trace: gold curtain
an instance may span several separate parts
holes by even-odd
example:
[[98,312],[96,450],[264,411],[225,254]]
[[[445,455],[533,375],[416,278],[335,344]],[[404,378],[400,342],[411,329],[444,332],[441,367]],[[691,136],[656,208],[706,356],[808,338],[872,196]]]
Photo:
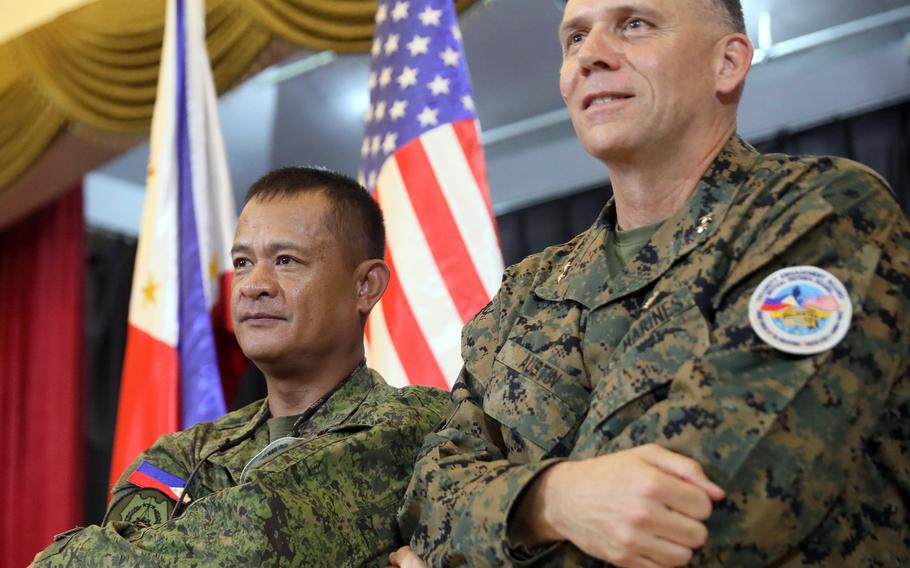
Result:
[[[138,136],[149,131],[153,109],[164,24],[165,0],[98,0],[0,45],[0,192],[28,168],[63,130],[69,128],[92,136],[107,137]],[[268,45],[276,38],[303,48],[341,52],[367,51],[371,43],[376,0],[206,0],[207,45],[217,88],[220,93],[236,84]],[[460,11],[477,0],[455,0]]]

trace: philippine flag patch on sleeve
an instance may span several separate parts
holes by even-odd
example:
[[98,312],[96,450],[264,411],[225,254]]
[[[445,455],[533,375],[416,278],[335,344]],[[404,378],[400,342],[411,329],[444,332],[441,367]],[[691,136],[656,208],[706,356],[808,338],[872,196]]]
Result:
[[[143,461],[137,469],[131,474],[126,481],[139,487],[158,489],[174,501],[178,500],[186,484],[185,480],[161,469],[155,466],[147,461]],[[184,502],[189,501],[189,495],[184,495]]]

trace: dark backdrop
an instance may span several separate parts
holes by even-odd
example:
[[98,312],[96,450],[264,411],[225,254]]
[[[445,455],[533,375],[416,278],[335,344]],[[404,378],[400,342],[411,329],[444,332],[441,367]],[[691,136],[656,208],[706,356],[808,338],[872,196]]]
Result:
[[[87,334],[89,350],[87,361],[87,394],[85,398],[86,464],[86,523],[97,523],[102,519],[107,500],[107,486],[123,351],[125,340],[131,277],[135,251],[135,240],[99,232],[91,232],[88,239]],[[850,158],[868,165],[883,175],[891,184],[904,211],[910,214],[910,101],[884,109],[836,121],[799,132],[783,132],[756,145],[762,152],[783,152],[791,154],[827,154]],[[561,198],[533,205],[497,216],[505,261],[511,264],[550,245],[566,241],[588,227],[611,193],[609,185],[586,189]],[[236,409],[265,395],[264,381],[254,366],[250,366],[233,405]]]

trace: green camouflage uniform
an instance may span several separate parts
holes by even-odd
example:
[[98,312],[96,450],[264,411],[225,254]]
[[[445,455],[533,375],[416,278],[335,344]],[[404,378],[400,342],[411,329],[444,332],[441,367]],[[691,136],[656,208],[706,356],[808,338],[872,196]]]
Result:
[[[685,208],[665,222],[620,275],[608,279],[603,245],[616,219],[611,203],[591,228],[567,244],[552,247],[508,269],[498,296],[467,325],[463,337],[464,367],[452,392],[456,407],[446,427],[427,438],[400,514],[404,534],[412,533],[411,546],[434,566],[531,564],[600,566],[568,542],[533,552],[512,548],[507,541],[507,518],[522,490],[545,468],[559,460],[589,458],[653,442],[698,460],[727,494],[708,520],[709,539],[691,563],[700,566],[908,566],[910,557],[910,227],[884,182],[866,167],[841,159],[760,154],[734,135],[705,174]],[[751,328],[746,310],[752,292],[765,277],[786,266],[812,265],[833,273],[847,288],[855,312],[849,332],[835,348],[813,356],[789,355],[763,342]]]
[[[391,388],[378,374],[362,366],[301,425],[293,442],[245,467],[269,442],[267,402],[255,403],[211,423],[199,424],[185,431],[163,437],[131,465],[115,486],[106,524],[67,532],[39,558],[38,566],[384,566],[389,554],[402,544],[395,516],[422,440],[450,410],[445,392],[423,387]],[[192,499],[178,519],[166,521],[174,502],[155,489],[140,490],[126,480],[143,460],[186,480],[197,462],[227,440],[234,440],[253,429],[254,436],[206,459],[187,489]]]

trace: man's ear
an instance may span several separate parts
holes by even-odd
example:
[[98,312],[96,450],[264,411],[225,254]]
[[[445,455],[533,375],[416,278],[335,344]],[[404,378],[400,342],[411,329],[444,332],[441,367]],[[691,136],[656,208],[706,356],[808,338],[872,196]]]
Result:
[[355,271],[356,283],[357,305],[358,311],[365,317],[382,296],[386,289],[390,278],[390,270],[387,264],[381,259],[367,259],[360,263]]
[[715,76],[715,80],[717,95],[722,101],[726,102],[732,99],[733,102],[738,101],[753,58],[753,46],[746,35],[738,33],[726,34],[717,44]]

